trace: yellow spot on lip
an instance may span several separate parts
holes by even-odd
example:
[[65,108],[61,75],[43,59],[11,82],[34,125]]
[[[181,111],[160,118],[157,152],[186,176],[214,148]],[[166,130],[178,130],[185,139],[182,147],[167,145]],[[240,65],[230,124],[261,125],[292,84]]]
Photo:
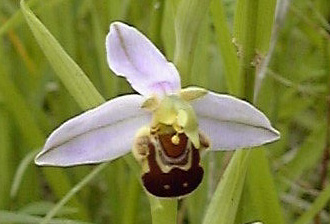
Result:
[[180,139],[177,134],[175,135],[173,135],[171,139],[171,141],[174,145],[178,145],[180,143]]

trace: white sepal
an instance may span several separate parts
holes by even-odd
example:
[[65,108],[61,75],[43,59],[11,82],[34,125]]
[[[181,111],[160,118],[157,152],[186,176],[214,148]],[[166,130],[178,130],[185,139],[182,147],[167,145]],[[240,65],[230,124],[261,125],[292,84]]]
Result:
[[192,102],[192,105],[198,118],[200,130],[206,134],[211,140],[211,150],[232,150],[257,146],[280,139],[280,135],[278,131],[272,127],[270,122],[266,116],[260,111],[249,103],[231,96],[219,94],[209,91],[207,95]]
[[37,165],[66,166],[70,166],[84,164],[98,163],[115,159],[129,152],[132,146],[134,136],[137,130],[144,125],[150,123],[151,115],[142,109],[140,107],[144,101],[144,97],[134,94],[115,98],[97,107],[71,119],[64,123],[49,136],[43,149],[37,156],[35,160]]

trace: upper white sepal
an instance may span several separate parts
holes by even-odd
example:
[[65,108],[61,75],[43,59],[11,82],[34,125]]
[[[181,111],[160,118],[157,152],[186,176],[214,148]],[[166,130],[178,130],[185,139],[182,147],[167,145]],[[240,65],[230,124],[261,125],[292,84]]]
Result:
[[136,29],[133,27],[120,22],[113,22],[110,27],[110,31],[107,36],[106,40],[107,58],[109,66],[115,74],[126,78],[134,89],[142,95],[147,96],[151,96],[155,94],[162,95],[166,94],[177,93],[181,88],[180,77],[176,68],[172,63],[167,61],[163,54],[152,44],[152,42]]

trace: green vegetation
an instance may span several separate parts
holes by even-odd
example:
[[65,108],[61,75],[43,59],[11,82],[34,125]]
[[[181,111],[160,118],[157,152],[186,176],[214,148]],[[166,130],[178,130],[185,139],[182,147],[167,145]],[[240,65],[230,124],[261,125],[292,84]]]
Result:
[[[242,224],[260,220],[265,224],[318,224],[330,222],[330,169],[330,0],[137,0],[32,0],[28,1],[0,0],[0,219],[0,223],[56,223],[175,224]],[[82,166],[67,168],[41,167],[34,165],[33,158],[42,147],[47,136],[64,121],[111,98],[133,91],[125,80],[113,75],[106,62],[105,39],[110,23],[118,20],[134,26],[149,37],[166,56],[175,63],[180,73],[183,86],[194,85],[208,88],[216,92],[234,95],[251,102],[269,117],[274,127],[281,131],[281,139],[274,143],[254,149],[231,152],[209,152],[203,155],[202,162],[206,172],[201,186],[192,194],[181,200],[160,200],[146,194],[140,184],[139,169],[131,154],[107,164]]]

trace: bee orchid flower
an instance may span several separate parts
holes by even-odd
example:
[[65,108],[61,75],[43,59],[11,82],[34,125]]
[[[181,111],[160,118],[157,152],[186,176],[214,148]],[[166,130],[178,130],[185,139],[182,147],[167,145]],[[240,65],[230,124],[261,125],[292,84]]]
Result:
[[110,31],[106,38],[107,59],[110,68],[116,75],[125,77],[132,87],[138,94],[131,94],[120,96],[69,120],[56,129],[48,138],[43,149],[35,159],[36,165],[60,166],[64,167],[85,164],[92,164],[110,161],[118,158],[132,151],[134,156],[141,165],[143,186],[150,194],[160,197],[182,197],[194,191],[202,181],[203,169],[200,164],[200,152],[207,149],[215,151],[222,150],[232,150],[257,146],[279,139],[279,132],[271,126],[270,122],[265,115],[249,103],[231,96],[216,93],[197,87],[181,88],[180,76],[174,64],[168,61],[161,53],[144,35],[134,28],[120,22],[115,22],[110,25]]

